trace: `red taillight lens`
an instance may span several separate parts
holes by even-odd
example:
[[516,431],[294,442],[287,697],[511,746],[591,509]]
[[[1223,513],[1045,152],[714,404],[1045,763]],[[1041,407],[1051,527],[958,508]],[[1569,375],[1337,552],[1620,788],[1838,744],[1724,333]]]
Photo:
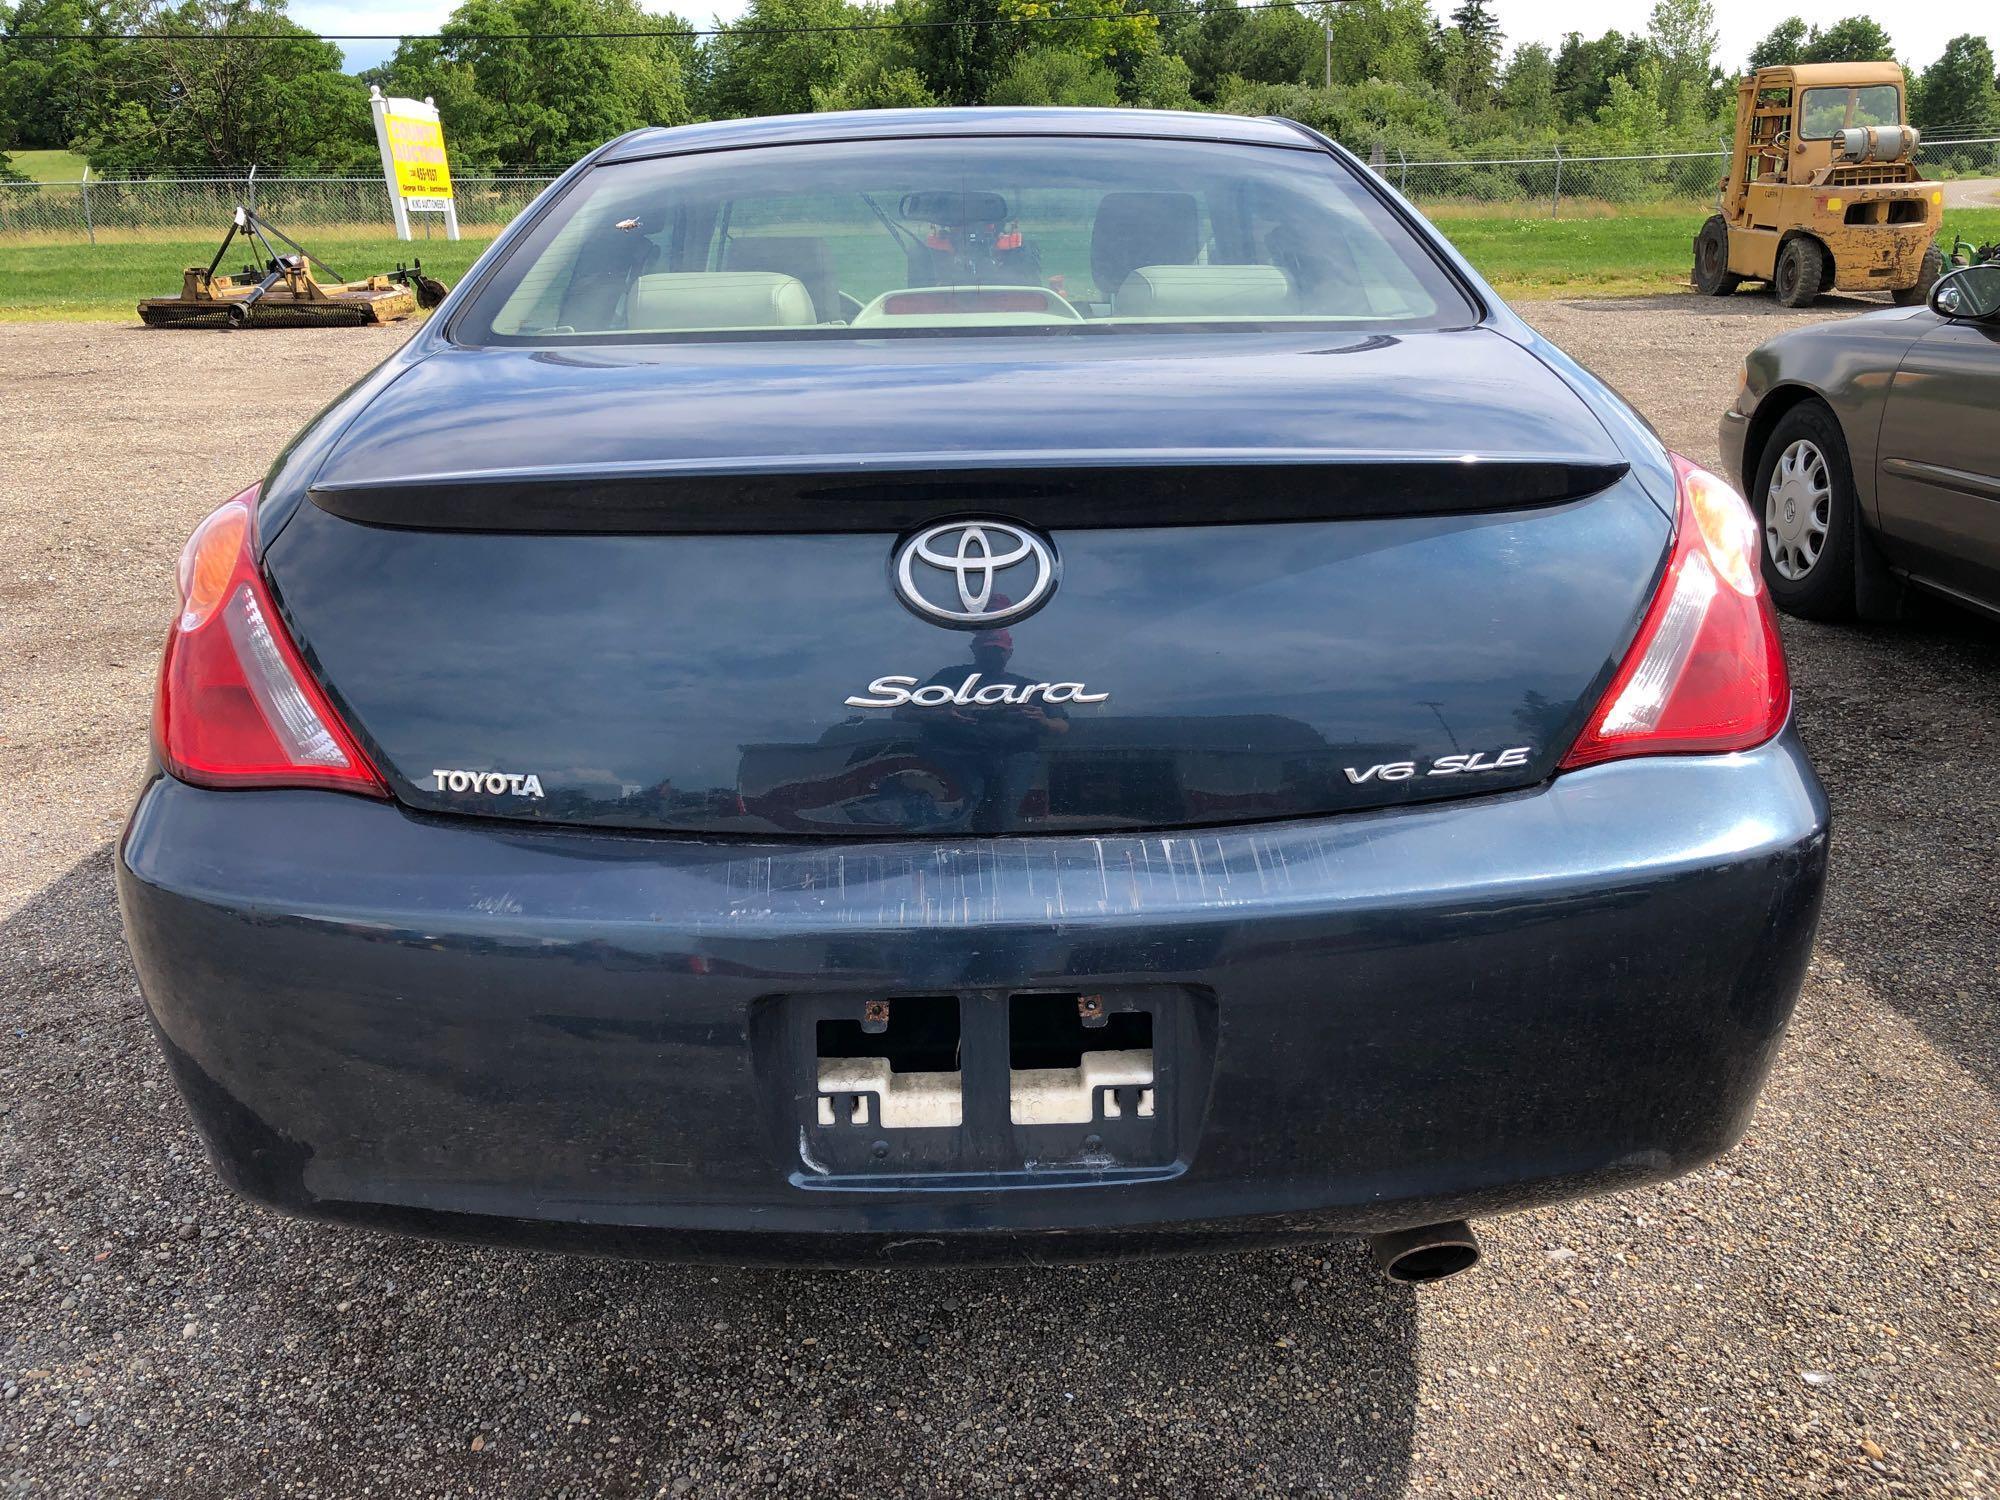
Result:
[[1760,575],[1758,530],[1747,504],[1725,481],[1675,455],[1679,512],[1669,565],[1635,641],[1583,733],[1561,764],[1565,770],[1627,756],[1723,752],[1753,748],[1778,734],[1790,710],[1789,680],[1775,616]]
[[313,786],[386,797],[383,781],[309,675],[268,594],[255,564],[255,491],[254,487],[218,508],[195,530],[180,559],[181,608],[168,638],[154,711],[153,736],[161,763],[180,780],[212,787]]

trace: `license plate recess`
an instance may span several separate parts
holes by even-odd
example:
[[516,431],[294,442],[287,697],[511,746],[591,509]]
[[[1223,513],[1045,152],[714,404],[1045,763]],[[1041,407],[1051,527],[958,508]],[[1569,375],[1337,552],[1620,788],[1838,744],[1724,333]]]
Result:
[[1134,985],[1085,990],[982,990],[878,995],[793,994],[762,1001],[751,1030],[772,1124],[794,1182],[803,1187],[918,1185],[1056,1185],[1173,1176],[1189,1162],[1206,1108],[1215,1034],[1213,1001],[1203,992],[1174,985]]

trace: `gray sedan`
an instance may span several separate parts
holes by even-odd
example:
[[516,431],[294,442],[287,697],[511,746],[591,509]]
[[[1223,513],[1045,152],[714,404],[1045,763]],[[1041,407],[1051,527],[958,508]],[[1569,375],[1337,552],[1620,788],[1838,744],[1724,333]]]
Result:
[[1792,330],[1767,341],[1748,356],[1738,397],[1720,421],[1721,450],[1756,512],[1763,533],[1763,571],[1777,605],[1795,615],[1823,619],[1892,614],[1903,584],[1912,584],[2000,617],[2000,263],[1967,267],[1939,281],[1925,307],[1884,311]]

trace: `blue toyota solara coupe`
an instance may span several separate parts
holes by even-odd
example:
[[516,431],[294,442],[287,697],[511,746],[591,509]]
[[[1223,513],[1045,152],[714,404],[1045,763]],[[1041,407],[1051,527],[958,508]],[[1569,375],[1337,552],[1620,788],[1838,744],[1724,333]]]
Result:
[[124,921],[160,1044],[224,1178],[262,1204],[335,1221],[549,1247],[727,1260],[1048,1259],[1364,1232],[1391,1276],[1431,1280],[1477,1258],[1468,1218],[1669,1178],[1719,1153],[1741,1132],[1803,980],[1827,866],[1828,806],[1790,722],[1791,693],[1748,510],[1726,483],[1672,454],[1616,395],[1517,320],[1428,224],[1343,149],[1292,122],[1152,112],[952,110],[750,120],[636,132],[601,147],[546,190],[403,349],[334,403],[188,542],[158,690],[152,763],[118,861]]

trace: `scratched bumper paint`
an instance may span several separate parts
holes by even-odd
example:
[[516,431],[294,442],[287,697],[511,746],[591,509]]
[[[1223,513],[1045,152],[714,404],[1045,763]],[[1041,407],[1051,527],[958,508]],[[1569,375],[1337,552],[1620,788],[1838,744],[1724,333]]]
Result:
[[[1827,805],[1791,734],[1752,754],[1614,762],[1519,793],[1313,821],[1144,835],[785,845],[584,833],[421,817],[359,799],[309,792],[217,793],[157,780],[136,808],[118,863],[121,902],[152,1019],[219,1168],[248,1196],[292,1212],[441,1234],[671,1256],[818,1260],[1079,1255],[1392,1226],[1516,1208],[1674,1175],[1723,1150],[1741,1130],[1788,1018],[1811,947],[1827,856]],[[786,993],[921,994],[1163,983],[1214,999],[1210,1108],[1173,1175],[1156,1181],[812,1191],[797,1183],[797,1149],[752,1054],[753,1013]]]

